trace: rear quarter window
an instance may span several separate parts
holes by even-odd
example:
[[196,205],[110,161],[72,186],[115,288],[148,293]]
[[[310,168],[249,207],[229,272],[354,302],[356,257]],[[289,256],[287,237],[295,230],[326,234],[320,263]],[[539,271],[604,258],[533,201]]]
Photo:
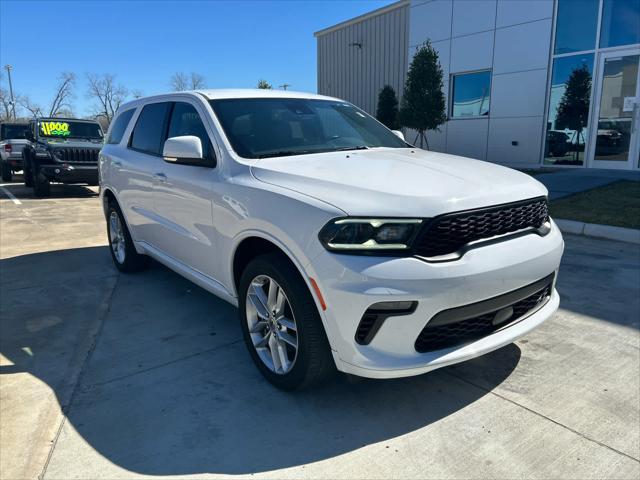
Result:
[[139,116],[133,131],[130,143],[130,148],[146,153],[159,156],[161,153],[168,112],[171,103],[167,102],[150,104],[144,106]]
[[130,109],[121,113],[115,120],[110,130],[109,135],[106,142],[108,144],[117,144],[121,142],[122,138],[135,110],[136,109]]

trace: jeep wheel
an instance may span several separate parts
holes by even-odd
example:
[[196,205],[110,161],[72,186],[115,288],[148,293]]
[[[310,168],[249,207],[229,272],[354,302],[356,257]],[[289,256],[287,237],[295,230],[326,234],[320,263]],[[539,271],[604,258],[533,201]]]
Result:
[[286,257],[280,254],[268,254],[252,260],[246,268],[240,280],[239,311],[244,340],[256,366],[269,382],[284,390],[293,390],[308,387],[319,383],[335,371],[335,367],[328,342],[317,307],[309,290],[297,270]]
[[12,172],[11,168],[9,164],[5,162],[2,162],[1,172],[2,176],[2,180],[6,182],[11,182],[12,180]]
[[37,164],[32,166],[31,172],[32,174],[32,183],[34,190],[35,195],[38,197],[46,197],[50,195],[50,182],[48,178],[41,172],[39,167]]
[[29,159],[24,155],[23,154],[23,158],[24,166],[23,171],[24,185],[29,188],[33,187],[33,180],[31,170],[31,163]]
[[123,272],[133,272],[141,270],[147,267],[150,259],[145,255],[139,254],[136,250],[124,219],[119,208],[114,202],[110,202],[107,213],[107,227],[110,250],[113,261],[116,267]]

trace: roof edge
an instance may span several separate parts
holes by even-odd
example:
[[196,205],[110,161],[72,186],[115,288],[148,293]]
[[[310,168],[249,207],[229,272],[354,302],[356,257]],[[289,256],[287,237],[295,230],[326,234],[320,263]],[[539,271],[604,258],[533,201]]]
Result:
[[314,33],[314,37],[319,37],[332,32],[343,28],[386,13],[399,8],[410,5],[410,0],[400,0],[396,2],[361,15],[315,32]]

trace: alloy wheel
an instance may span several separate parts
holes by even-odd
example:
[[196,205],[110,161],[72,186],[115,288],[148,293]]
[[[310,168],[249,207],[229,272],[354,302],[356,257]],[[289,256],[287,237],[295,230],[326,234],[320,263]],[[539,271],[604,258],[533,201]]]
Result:
[[266,275],[258,275],[251,281],[246,296],[246,319],[250,336],[256,352],[267,368],[276,374],[285,375],[294,367],[298,351],[298,331],[297,326],[290,303],[284,290],[274,279]]
[[119,264],[123,264],[125,260],[125,239],[124,230],[118,214],[115,210],[112,210],[109,217],[109,235],[111,248],[115,257]]

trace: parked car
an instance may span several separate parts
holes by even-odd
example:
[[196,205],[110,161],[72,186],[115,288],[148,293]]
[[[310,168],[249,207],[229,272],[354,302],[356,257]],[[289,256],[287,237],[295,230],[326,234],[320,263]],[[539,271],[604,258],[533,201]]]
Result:
[[73,183],[98,184],[98,155],[103,143],[103,132],[99,123],[92,120],[65,118],[39,118],[31,121],[26,135],[30,143],[24,147],[22,153],[24,165],[24,180],[25,186],[33,188],[36,196],[48,196],[50,191],[50,182]]
[[25,135],[29,125],[25,123],[0,123],[0,167],[2,180],[6,182],[12,181],[13,173],[23,170],[22,151],[24,147],[28,142]]
[[273,385],[288,390],[315,384],[335,370],[366,377],[389,378],[415,375],[481,355],[515,341],[553,315],[560,301],[554,284],[564,245],[561,233],[548,214],[546,187],[528,175],[493,164],[415,148],[357,107],[338,99],[311,94],[255,90],[212,90],[141,98],[121,106],[112,124],[100,157],[101,192],[113,262],[120,271],[131,272],[145,267],[150,256],[238,308],[244,340],[258,369]]
[[564,131],[559,131],[549,130],[546,134],[547,137],[546,148],[547,151],[545,156],[551,156],[560,157],[565,156],[568,152],[571,145],[569,142],[569,137]]

